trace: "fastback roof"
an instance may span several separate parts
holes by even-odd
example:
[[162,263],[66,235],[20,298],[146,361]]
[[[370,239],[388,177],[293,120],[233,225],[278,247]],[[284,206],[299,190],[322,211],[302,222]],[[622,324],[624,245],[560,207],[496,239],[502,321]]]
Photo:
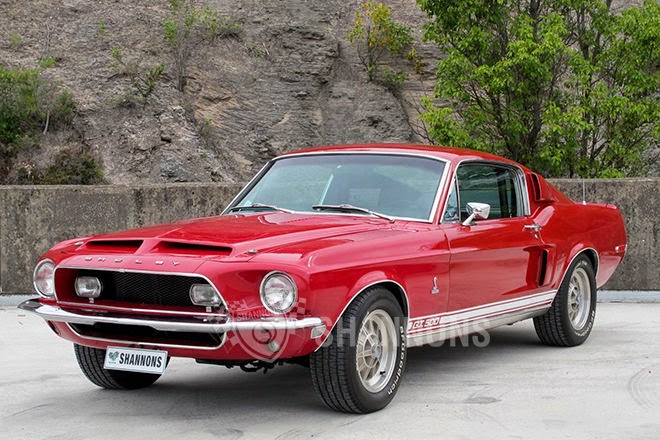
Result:
[[284,154],[283,156],[294,154],[330,152],[372,152],[421,153],[454,162],[467,159],[480,160],[496,160],[511,163],[516,163],[506,159],[492,154],[474,150],[450,147],[446,147],[418,144],[388,143],[375,143],[371,144],[360,144],[340,145],[324,146],[294,151]]

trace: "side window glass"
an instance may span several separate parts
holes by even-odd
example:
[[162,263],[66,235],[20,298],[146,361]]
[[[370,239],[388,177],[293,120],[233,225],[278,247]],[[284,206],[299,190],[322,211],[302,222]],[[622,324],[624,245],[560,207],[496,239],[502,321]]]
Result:
[[458,193],[456,187],[456,180],[454,179],[452,183],[448,197],[446,206],[442,221],[444,223],[450,223],[455,222],[459,220],[459,206]]
[[460,204],[460,216],[461,222],[468,217],[467,208],[467,202],[477,202],[490,204],[490,209],[489,219],[510,218],[524,215],[521,200],[520,188],[516,172],[512,169],[507,167],[487,164],[466,164],[459,167],[457,171],[458,189]]

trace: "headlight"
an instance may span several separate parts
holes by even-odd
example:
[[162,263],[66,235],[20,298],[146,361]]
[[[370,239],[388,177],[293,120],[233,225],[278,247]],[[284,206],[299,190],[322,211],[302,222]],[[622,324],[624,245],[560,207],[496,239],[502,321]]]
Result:
[[54,280],[54,274],[55,266],[52,260],[48,259],[44,259],[36,265],[33,275],[33,283],[37,293],[44,297],[51,298],[55,295]]
[[102,284],[100,280],[96,277],[90,276],[78,276],[75,281],[75,290],[76,294],[80,297],[89,298],[97,298],[100,296],[102,288]]
[[209,284],[193,284],[190,288],[189,295],[190,293],[190,298],[193,304],[203,306],[209,307],[218,306],[221,304],[221,300],[213,286]]
[[290,276],[281,272],[270,272],[264,278],[260,287],[260,294],[262,302],[267,309],[273,313],[280,314],[286,313],[291,310],[297,299],[297,286]]

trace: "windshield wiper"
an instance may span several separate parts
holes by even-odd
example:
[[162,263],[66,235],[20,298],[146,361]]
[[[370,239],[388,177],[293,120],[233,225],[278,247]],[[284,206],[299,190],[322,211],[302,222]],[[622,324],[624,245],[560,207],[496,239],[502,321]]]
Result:
[[317,205],[313,205],[312,209],[320,211],[326,210],[330,211],[349,212],[358,212],[368,214],[380,218],[385,219],[391,222],[394,222],[394,219],[384,214],[380,213],[364,208],[348,204],[334,205],[328,205],[321,204]]
[[294,211],[275,206],[276,205],[270,205],[258,203],[253,204],[244,206],[235,206],[231,208],[227,211],[228,213],[233,212],[239,212],[245,210],[256,210],[254,211],[263,210],[269,210],[278,211],[286,213],[293,213]]

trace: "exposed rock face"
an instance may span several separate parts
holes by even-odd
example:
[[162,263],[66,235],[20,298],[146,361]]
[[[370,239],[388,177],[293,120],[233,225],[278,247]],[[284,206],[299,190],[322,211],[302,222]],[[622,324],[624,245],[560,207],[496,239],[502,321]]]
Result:
[[[80,142],[101,156],[108,181],[121,184],[159,182],[204,181],[242,182],[273,156],[296,148],[337,143],[419,141],[414,130],[415,107],[405,103],[416,93],[431,93],[435,55],[429,46],[420,46],[431,67],[423,79],[413,73],[398,97],[381,86],[366,82],[366,75],[345,35],[353,21],[357,3],[337,0],[225,0],[204,2],[242,27],[238,37],[219,39],[196,46],[188,64],[188,81],[185,93],[176,90],[171,53],[164,41],[162,23],[169,14],[168,2],[152,0],[126,0],[102,1],[82,0],[21,2],[0,0],[0,30],[0,65],[7,67],[35,67],[39,59],[49,55],[58,59],[57,65],[43,72],[72,91],[79,113],[75,123],[76,138],[67,142]],[[125,59],[144,70],[164,62],[166,75],[160,79],[147,104],[126,105],[125,98],[131,80],[118,73],[110,52],[119,47]],[[424,19],[414,0],[384,2],[393,8],[393,19],[417,25]],[[62,144],[62,136],[45,136],[40,154],[19,158],[26,162],[46,161]]]

